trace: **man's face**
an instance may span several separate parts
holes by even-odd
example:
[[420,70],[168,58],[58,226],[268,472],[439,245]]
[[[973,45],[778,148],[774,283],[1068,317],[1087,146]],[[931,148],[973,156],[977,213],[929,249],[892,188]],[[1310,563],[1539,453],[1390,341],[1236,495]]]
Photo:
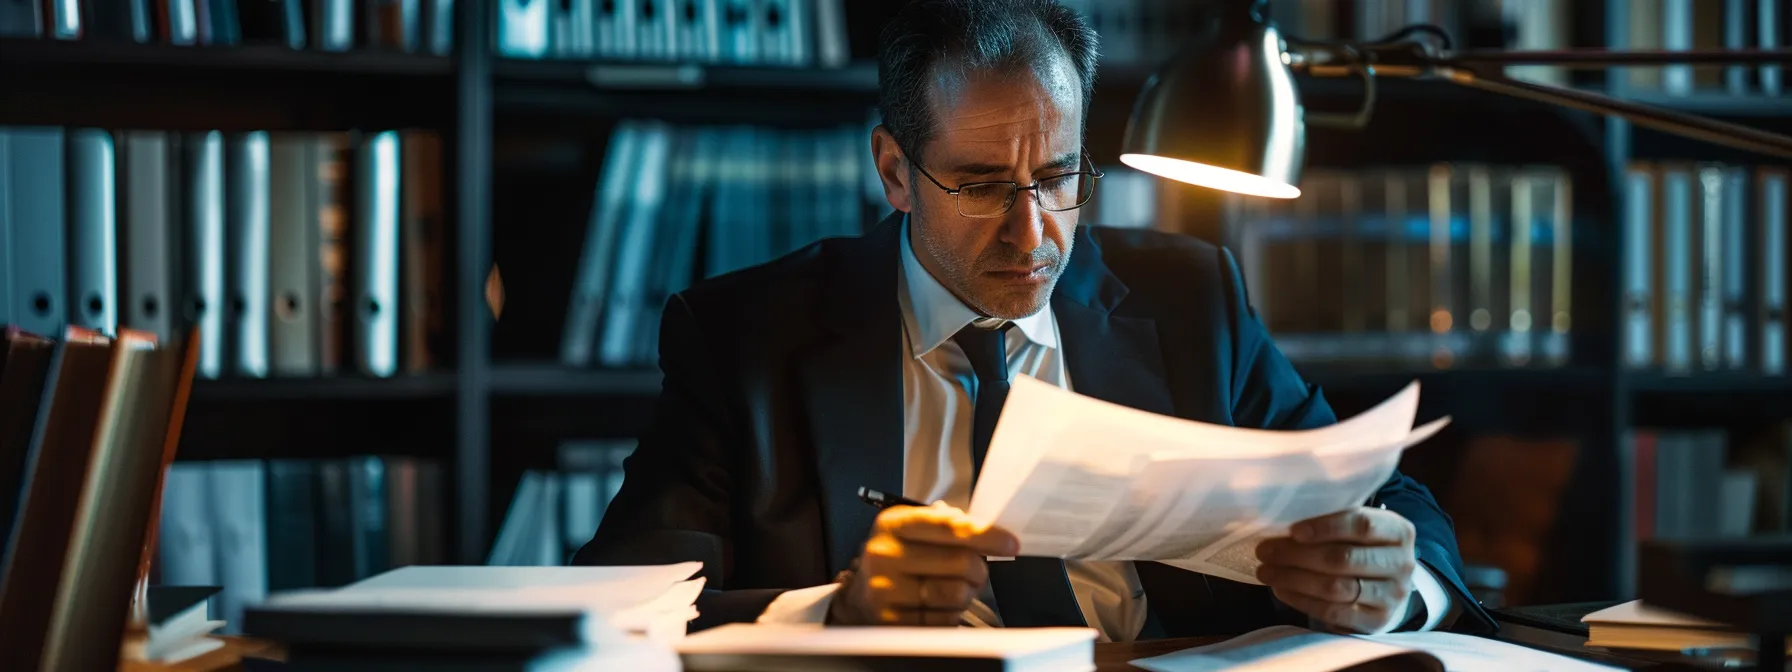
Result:
[[909,213],[912,245],[921,265],[968,306],[985,315],[1007,319],[1026,317],[1044,308],[1070,256],[1079,211],[1045,212],[1031,191],[1018,192],[1009,211],[996,218],[962,216],[955,197],[938,187],[907,162],[915,162],[948,189],[979,182],[1010,181],[1022,186],[1080,169],[1082,107],[1080,83],[1067,59],[1057,58],[1035,72],[975,72],[966,77],[947,75],[936,79],[929,101],[939,130],[932,141],[915,156],[905,154],[882,127],[874,137],[874,150],[891,206]]

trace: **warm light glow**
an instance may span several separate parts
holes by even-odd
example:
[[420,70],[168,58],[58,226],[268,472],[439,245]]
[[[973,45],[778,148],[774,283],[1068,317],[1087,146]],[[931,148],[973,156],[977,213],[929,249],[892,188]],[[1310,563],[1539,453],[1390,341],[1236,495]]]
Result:
[[1145,154],[1123,154],[1120,158],[1123,163],[1138,170],[1190,184],[1246,195],[1285,199],[1300,197],[1301,192],[1297,187],[1258,175],[1184,160]]

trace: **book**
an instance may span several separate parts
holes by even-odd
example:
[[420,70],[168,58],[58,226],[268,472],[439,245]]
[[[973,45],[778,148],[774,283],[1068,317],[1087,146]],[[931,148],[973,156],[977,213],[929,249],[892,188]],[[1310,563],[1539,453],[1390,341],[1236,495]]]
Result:
[[1093,669],[1094,630],[1086,628],[1028,628],[830,627],[802,624],[728,624],[688,636],[675,644],[687,672],[749,670],[808,669],[899,670],[924,669],[930,672],[1082,672]]
[[1755,648],[1750,634],[1732,629],[1726,624],[1645,604],[1640,600],[1633,600],[1588,614],[1582,619],[1589,627],[1587,646],[1614,648],[1674,651],[1689,649],[1728,649]]
[[1390,669],[1453,672],[1492,670],[1547,670],[1551,672],[1594,672],[1621,669],[1485,638],[1442,632],[1408,632],[1369,636],[1328,634],[1291,626],[1277,626],[1258,630],[1218,643],[1131,662],[1133,666],[1154,672],[1261,672],[1304,671],[1342,672]]
[[152,334],[124,328],[114,339],[89,328],[70,327],[53,346],[39,396],[39,406],[19,473],[18,507],[11,512],[11,545],[0,573],[0,620],[13,626],[0,631],[0,646],[14,656],[19,669],[110,669],[118,666],[118,646],[94,646],[94,641],[114,641],[126,632],[142,584],[161,472],[178,442],[186,398],[197,362],[198,341],[194,335],[162,348]]

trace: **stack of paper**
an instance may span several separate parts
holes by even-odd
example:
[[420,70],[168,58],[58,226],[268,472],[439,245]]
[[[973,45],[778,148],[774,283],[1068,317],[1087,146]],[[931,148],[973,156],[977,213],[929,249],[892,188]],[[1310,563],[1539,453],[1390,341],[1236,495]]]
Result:
[[1255,547],[1264,539],[1286,535],[1291,523],[1365,504],[1395,470],[1402,451],[1443,429],[1448,417],[1414,429],[1419,390],[1417,381],[1370,411],[1332,426],[1312,430],[1276,431],[1234,428],[1162,416],[1082,396],[1024,375],[1015,379],[973,494],[969,515],[1017,533],[1024,555],[1104,560],[1152,560],[1236,581],[1257,583]]
[[676,644],[687,672],[730,672],[742,670],[885,670],[896,669],[1010,672],[1087,672],[1093,669],[1093,631],[1087,628],[1027,628],[1003,629],[915,627],[822,627],[818,625],[756,624],[730,624],[695,634]]
[[698,615],[694,605],[705,581],[691,578],[701,566],[698,562],[659,566],[621,567],[409,567],[388,572],[339,589],[298,591],[277,595],[246,612],[245,630],[251,635],[284,643],[295,666],[312,659],[320,667],[358,662],[343,659],[343,650],[367,651],[366,664],[422,664],[444,655],[503,655],[506,661],[584,665],[627,657],[632,669],[678,668],[668,643],[684,636],[687,623]]

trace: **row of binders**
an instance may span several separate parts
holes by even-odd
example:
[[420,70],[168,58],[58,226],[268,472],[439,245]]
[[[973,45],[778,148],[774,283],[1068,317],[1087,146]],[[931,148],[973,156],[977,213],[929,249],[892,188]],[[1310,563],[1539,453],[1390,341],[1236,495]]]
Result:
[[397,567],[446,563],[447,497],[442,465],[434,461],[398,456],[360,456],[336,459],[249,460],[175,462],[168,472],[160,519],[161,532],[156,565],[157,582],[164,585],[220,586],[216,615],[227,623],[225,632],[240,632],[244,608],[265,599],[271,592],[346,585]]
[[700,277],[712,277],[767,261],[821,238],[859,234],[882,196],[881,185],[870,164],[863,127],[816,130],[782,130],[745,126],[717,127],[677,127],[661,121],[626,120],[618,124],[608,145],[572,290],[561,346],[561,361],[569,366],[617,368],[652,366],[657,360],[659,314],[669,297]]
[[24,1],[0,3],[0,37],[31,37],[189,46],[262,44],[281,45],[295,50],[342,51],[365,49],[449,55],[453,44],[453,0],[71,0],[55,2]]
[[111,336],[79,327],[39,335],[9,328],[0,344],[0,542],[4,544],[0,580],[0,644],[10,669],[114,669],[137,588],[146,578],[156,534],[154,522],[164,472],[175,456],[197,359],[197,342],[191,338],[163,340],[127,329]]
[[851,56],[848,46],[845,0],[498,0],[498,50],[501,55],[519,58],[562,58],[830,68],[844,66]]
[[1628,166],[1623,179],[1622,222],[1621,351],[1625,367],[1679,375],[1723,371],[1786,375],[1787,347],[1785,316],[1787,285],[1788,168],[1778,166],[1757,167],[1712,163],[1637,163]]
[[1233,198],[1227,236],[1239,259],[1257,311],[1289,359],[1306,362],[1452,367],[1465,365],[1507,367],[1560,366],[1568,362],[1572,309],[1572,184],[1561,168],[1440,164],[1428,167],[1348,171],[1312,171],[1303,177],[1303,196],[1289,201]]
[[443,328],[441,305],[443,228],[440,143],[434,134],[392,131],[358,134],[225,133],[11,127],[0,129],[0,260],[0,319],[39,333],[58,333],[65,323],[109,333],[121,326],[167,338],[195,326],[202,335],[201,377],[312,376],[346,370],[379,377],[430,369]]

